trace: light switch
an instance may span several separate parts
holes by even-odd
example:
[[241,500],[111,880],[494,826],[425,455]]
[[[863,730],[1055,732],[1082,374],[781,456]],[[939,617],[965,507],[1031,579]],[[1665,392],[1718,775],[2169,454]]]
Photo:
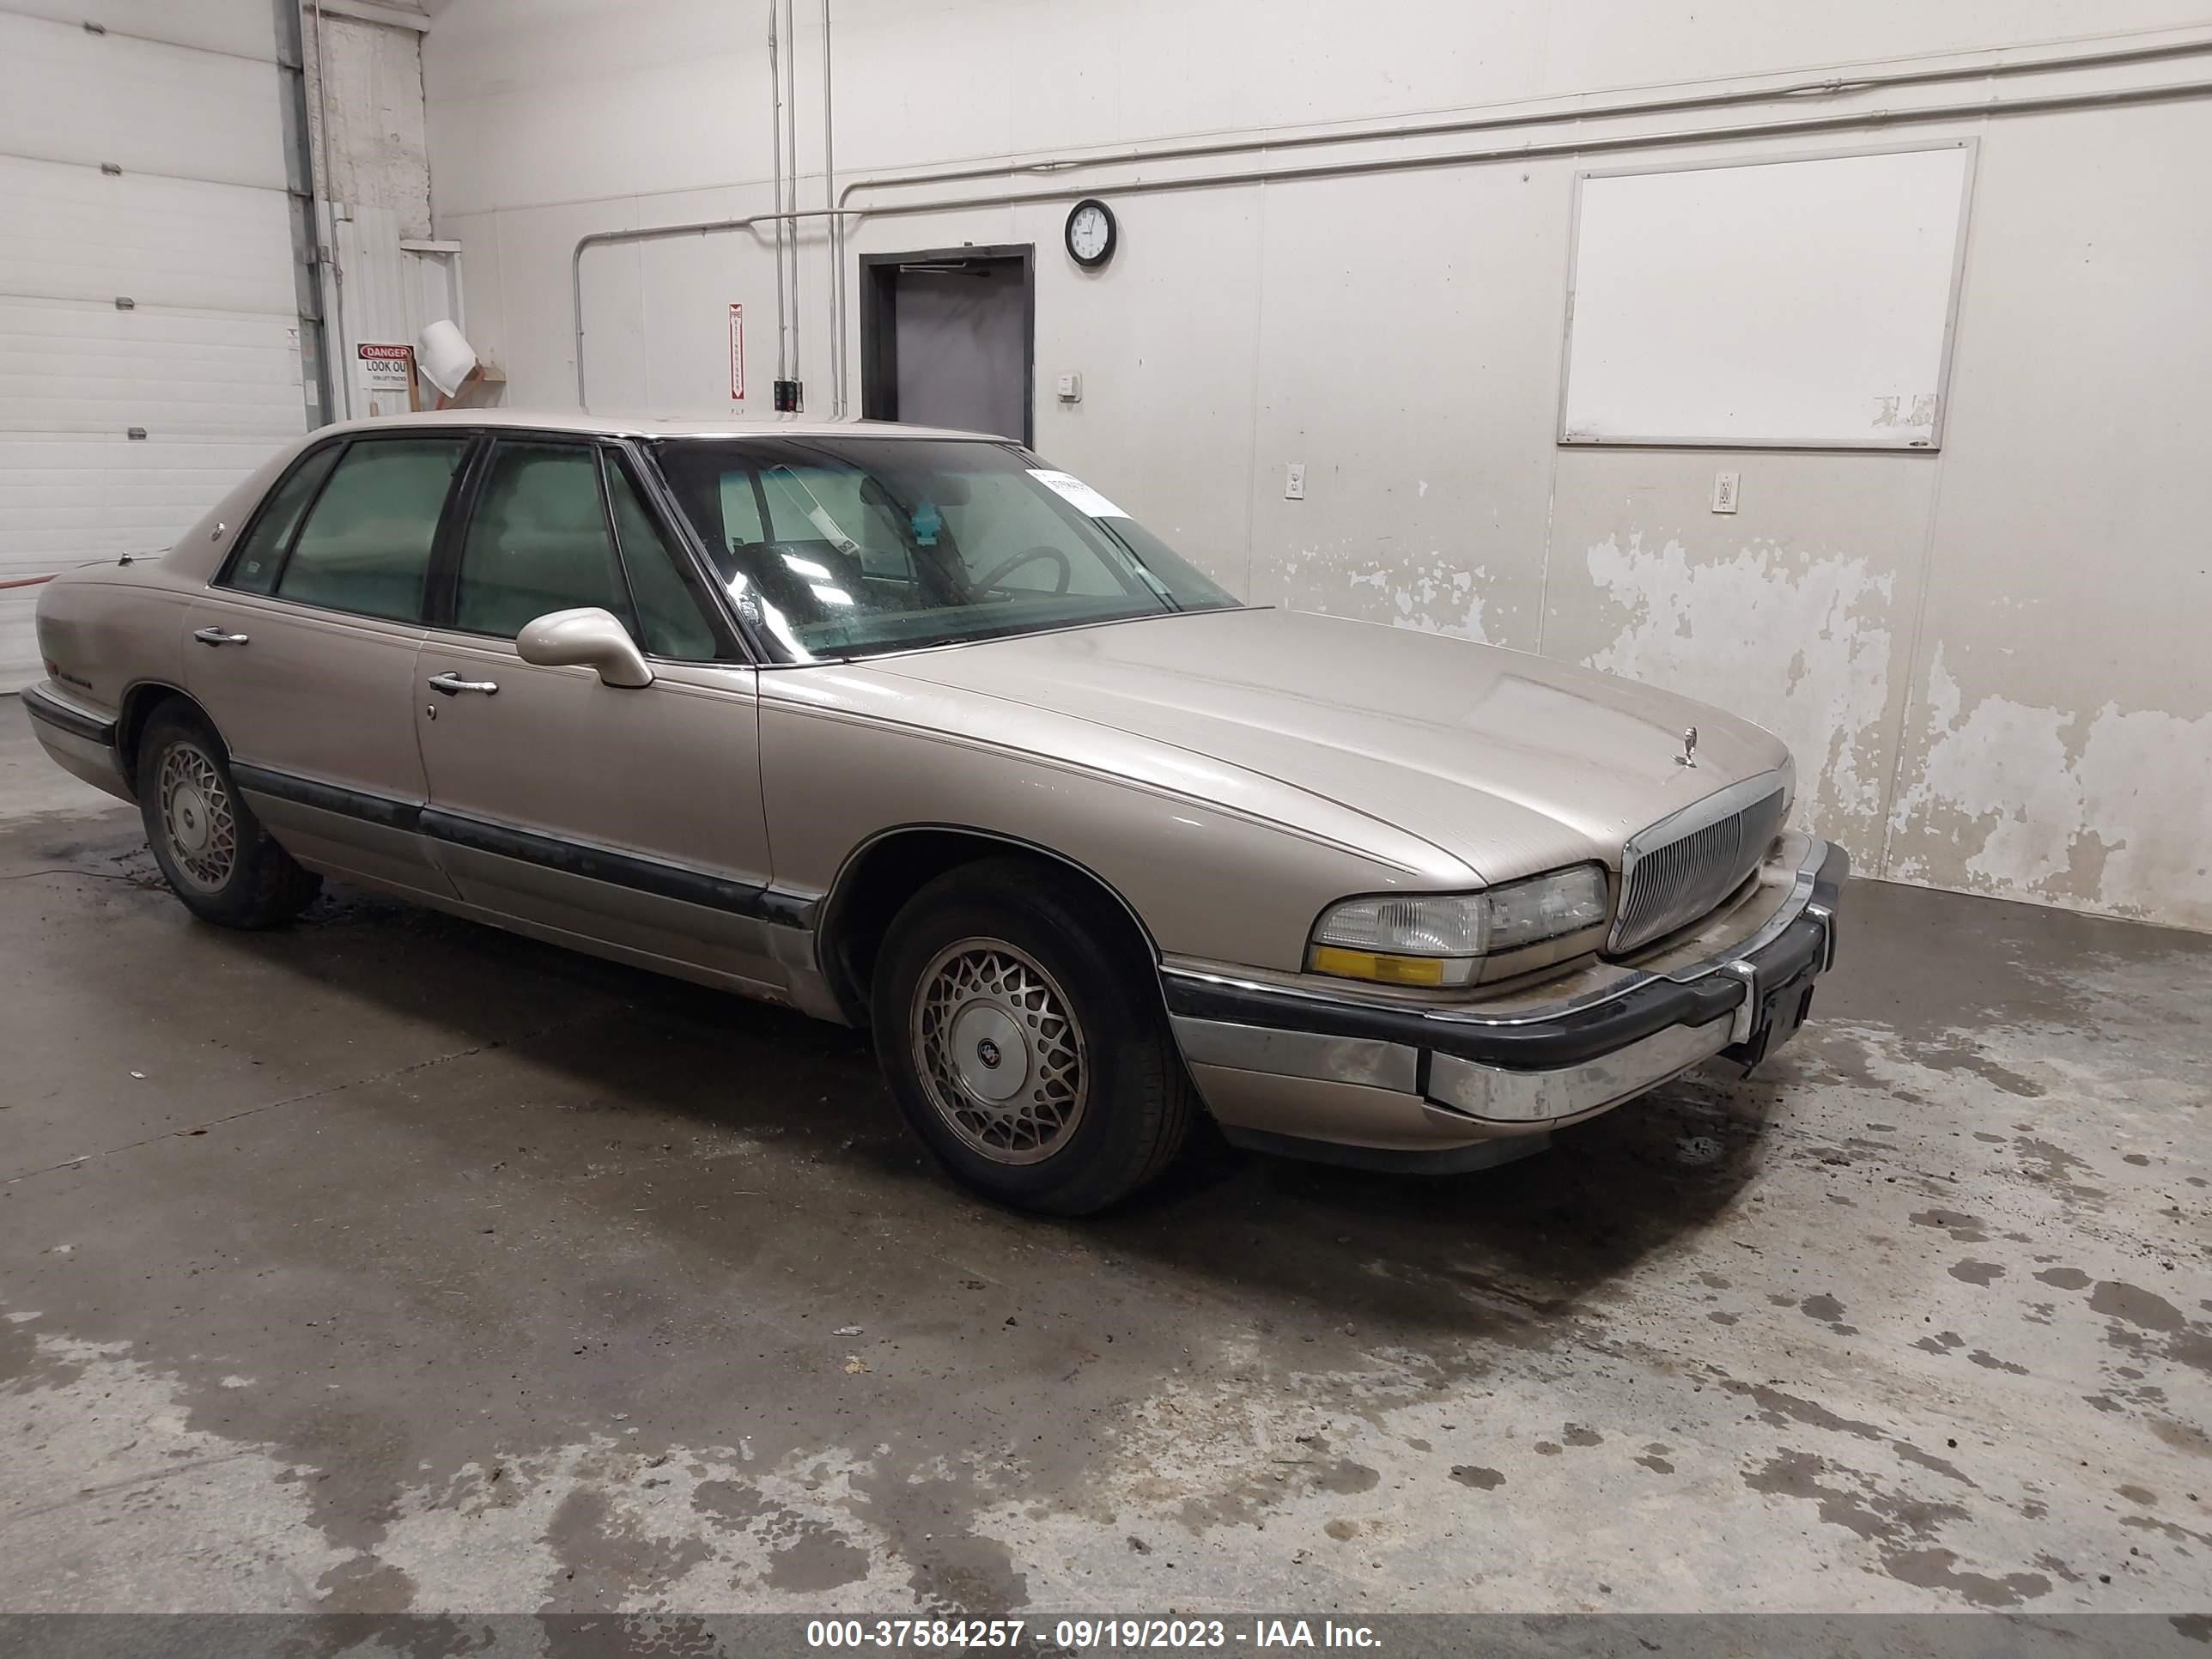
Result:
[[1735,514],[1738,509],[1740,475],[1735,471],[1718,471],[1715,476],[1711,495],[1711,511],[1716,514]]
[[1287,465],[1284,490],[1285,500],[1303,501],[1305,495],[1305,468],[1304,463],[1291,463]]
[[1056,382],[1056,396],[1059,402],[1069,404],[1080,402],[1082,395],[1080,374],[1076,373],[1059,374]]

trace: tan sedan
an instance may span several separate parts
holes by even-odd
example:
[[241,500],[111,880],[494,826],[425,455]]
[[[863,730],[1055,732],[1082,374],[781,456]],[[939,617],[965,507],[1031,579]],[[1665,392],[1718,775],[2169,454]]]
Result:
[[24,694],[42,743],[70,770],[138,805],[167,879],[198,915],[246,928],[289,919],[328,876],[608,957],[868,1027],[904,1115],[955,1176],[1002,1200],[1068,1213],[1111,1203],[1166,1165],[1202,1105],[1239,1144],[1387,1169],[1459,1170],[1502,1161],[1717,1054],[1753,1062],[1795,1030],[1832,954],[1842,851],[1785,829],[1795,781],[1787,750],[1758,726],[1664,693],[1510,650],[1237,603],[1091,487],[1004,440],[869,424],[678,429],[470,411],[322,428],[275,458],[161,556],[80,569],[46,590],[37,623],[47,678]]

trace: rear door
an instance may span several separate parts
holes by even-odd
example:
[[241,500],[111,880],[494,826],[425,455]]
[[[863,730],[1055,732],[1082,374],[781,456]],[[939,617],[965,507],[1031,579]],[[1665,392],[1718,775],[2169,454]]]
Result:
[[[621,447],[569,437],[513,435],[495,441],[434,585],[434,617],[416,665],[413,710],[430,793],[425,826],[459,896],[548,936],[593,943],[610,955],[773,993],[787,982],[775,948],[794,932],[770,922],[789,910],[767,894],[769,864],[759,779],[756,673],[709,614]],[[605,609],[621,619],[651,660],[656,679],[646,688],[610,687],[588,668],[532,666],[517,654],[514,637],[535,617],[580,605]]]
[[336,441],[307,452],[268,495],[217,580],[191,605],[186,623],[185,686],[210,714],[230,752],[234,776],[253,810],[294,856],[310,866],[444,897],[452,892],[424,846],[416,823],[428,791],[415,733],[414,668],[433,550],[473,439],[469,433],[400,432]]

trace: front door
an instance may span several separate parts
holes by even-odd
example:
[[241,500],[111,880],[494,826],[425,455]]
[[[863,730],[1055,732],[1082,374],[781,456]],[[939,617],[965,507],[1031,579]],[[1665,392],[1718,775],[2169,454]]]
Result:
[[185,686],[209,713],[229,752],[235,781],[257,815],[295,858],[310,867],[439,897],[451,893],[416,829],[427,787],[415,734],[413,682],[426,581],[442,515],[471,438],[462,434],[362,436],[310,450],[276,487],[246,530],[219,580],[187,608]]
[[[461,898],[538,933],[646,965],[774,994],[787,982],[773,947],[793,929],[769,926],[769,854],[758,776],[757,676],[719,636],[679,572],[678,554],[619,447],[574,438],[514,436],[495,442],[447,566],[434,580],[433,621],[414,667],[414,714],[429,788],[424,827]],[[622,619],[652,661],[655,681],[643,689],[608,686],[589,668],[534,666],[521,660],[513,641],[526,623],[551,611],[588,605]]]

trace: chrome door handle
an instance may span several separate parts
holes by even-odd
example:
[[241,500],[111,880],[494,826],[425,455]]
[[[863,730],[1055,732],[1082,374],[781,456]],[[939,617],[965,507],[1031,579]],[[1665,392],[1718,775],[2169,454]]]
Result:
[[248,635],[242,633],[229,633],[218,627],[211,626],[195,631],[192,637],[200,643],[211,647],[219,647],[226,645],[244,645],[249,642]]
[[489,680],[468,680],[451,672],[443,672],[429,677],[427,684],[447,696],[466,691],[491,696],[498,691],[497,683]]
[[432,688],[449,696],[465,691],[489,695],[495,694],[499,689],[495,682],[486,680],[467,680],[448,671],[429,677],[428,682]]

